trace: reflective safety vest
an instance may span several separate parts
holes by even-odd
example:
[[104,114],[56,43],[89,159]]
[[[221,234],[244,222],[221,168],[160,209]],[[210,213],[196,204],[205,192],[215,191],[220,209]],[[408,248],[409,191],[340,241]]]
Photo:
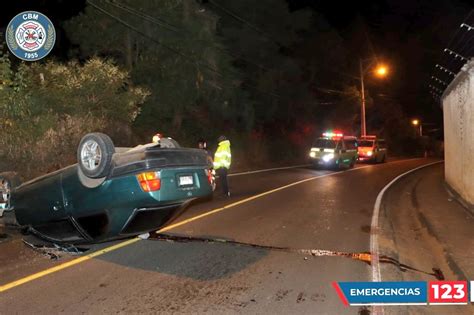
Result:
[[225,140],[220,142],[214,156],[214,168],[217,169],[225,167],[225,168],[229,169],[231,164],[231,157],[230,142],[229,140]]

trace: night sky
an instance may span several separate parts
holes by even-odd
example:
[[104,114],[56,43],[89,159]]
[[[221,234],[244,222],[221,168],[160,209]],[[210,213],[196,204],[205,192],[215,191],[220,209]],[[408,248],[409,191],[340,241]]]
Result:
[[[368,88],[376,104],[384,104],[384,99],[391,98],[400,102],[408,115],[421,118],[427,122],[433,122],[440,126],[442,121],[442,112],[438,103],[430,96],[428,88],[434,65],[441,60],[443,50],[450,41],[461,23],[473,8],[469,1],[453,0],[413,1],[388,0],[382,1],[329,1],[289,0],[291,11],[303,8],[311,8],[323,15],[345,40],[348,48],[355,59],[375,56],[387,62],[391,71],[390,77],[382,82],[368,82]],[[65,59],[70,45],[61,27],[61,23],[75,15],[84,8],[85,1],[41,0],[39,1],[9,1],[7,5],[3,4],[0,16],[2,30],[14,15],[25,10],[37,10],[49,16],[57,28],[58,41],[52,54],[61,59]],[[467,41],[468,37],[457,40]],[[353,74],[357,74],[356,67]]]
[[[400,101],[408,115],[421,118],[426,122],[435,123],[439,128],[442,124],[442,111],[438,103],[431,95],[429,85],[433,83],[431,76],[434,71],[434,67],[443,57],[443,50],[453,38],[461,23],[469,14],[474,7],[470,1],[443,0],[425,1],[412,1],[390,0],[380,1],[372,0],[344,2],[340,1],[327,1],[293,0],[291,4],[293,9],[305,7],[311,7],[323,14],[349,43],[355,58],[375,55],[388,63],[391,69],[391,75],[383,84],[375,83],[367,87],[378,92],[371,94],[377,104],[383,103],[385,98],[389,97]],[[366,30],[366,36],[356,33],[361,29]],[[465,42],[469,39],[465,37],[461,40]]]

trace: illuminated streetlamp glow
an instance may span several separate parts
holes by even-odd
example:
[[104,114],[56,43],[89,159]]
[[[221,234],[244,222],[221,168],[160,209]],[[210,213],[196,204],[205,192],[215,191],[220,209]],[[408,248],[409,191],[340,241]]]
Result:
[[[372,62],[365,68],[363,66],[363,60],[359,59],[360,72],[361,92],[361,135],[362,137],[366,136],[366,125],[365,108],[365,104],[366,100],[365,99],[364,76],[367,72],[371,68]],[[371,70],[373,74],[374,74],[380,78],[383,78],[387,76],[388,72],[388,68],[384,65],[379,64],[375,69]]]
[[388,70],[386,66],[381,65],[377,67],[375,72],[378,76],[383,77],[387,75]]
[[416,128],[414,129],[418,129],[418,133],[421,138],[423,136],[422,125],[421,121],[418,119],[414,119],[411,121],[412,125]]

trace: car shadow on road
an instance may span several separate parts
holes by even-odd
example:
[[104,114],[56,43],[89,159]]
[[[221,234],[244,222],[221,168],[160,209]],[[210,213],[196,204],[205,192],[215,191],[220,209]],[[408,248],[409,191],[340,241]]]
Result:
[[[198,241],[180,242],[150,239],[137,242],[121,250],[111,252],[96,258],[98,259],[132,268],[161,273],[198,280],[214,280],[229,277],[247,268],[268,255],[269,250],[222,242],[204,242]],[[217,239],[223,237],[208,236],[199,236],[200,238]]]

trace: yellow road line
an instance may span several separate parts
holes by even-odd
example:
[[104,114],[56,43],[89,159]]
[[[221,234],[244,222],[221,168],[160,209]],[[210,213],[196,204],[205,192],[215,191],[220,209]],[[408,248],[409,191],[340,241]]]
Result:
[[[339,174],[343,174],[349,172],[371,167],[373,165],[367,165],[365,166],[349,169],[344,172],[329,173],[309,178],[302,180],[276,188],[272,190],[249,197],[233,203],[227,205],[223,207],[214,209],[204,213],[167,226],[155,232],[158,234],[189,223],[203,218],[225,210],[253,200],[288,188],[310,181],[325,177],[332,176]],[[399,160],[385,164],[395,163],[414,160],[418,160],[418,157],[413,159],[409,159]],[[380,165],[386,165],[384,164],[377,164]]]
[[[64,263],[47,269],[1,286],[0,287],[0,293],[15,287],[53,273],[70,267],[104,254],[137,242],[141,239],[137,237],[108,247]],[[186,224],[239,205],[256,199],[297,185],[317,179],[345,173],[370,167],[372,166],[366,166],[350,169],[343,173],[330,173],[309,178],[285,185],[257,195],[252,196],[230,204],[223,207],[214,209],[204,213],[179,222],[165,227],[155,232],[157,233],[161,233]],[[415,159],[410,159],[406,160],[402,160],[391,162],[392,163],[414,160]]]
[[78,264],[111,251],[127,246],[140,240],[139,238],[134,238],[103,249],[92,253],[61,264],[36,273],[4,285],[0,286],[0,292],[3,292],[12,288],[45,276],[52,273],[59,271]]
[[[320,178],[337,174],[339,173],[331,173],[322,175],[305,179],[283,186],[277,188],[266,192],[249,197],[227,205],[223,207],[214,209],[199,215],[190,218],[179,222],[174,224],[169,225],[155,232],[157,233],[161,233],[172,229],[206,217],[225,210],[253,200],[288,188],[297,185]],[[351,169],[354,170],[364,168],[369,166],[365,166],[363,167]]]

